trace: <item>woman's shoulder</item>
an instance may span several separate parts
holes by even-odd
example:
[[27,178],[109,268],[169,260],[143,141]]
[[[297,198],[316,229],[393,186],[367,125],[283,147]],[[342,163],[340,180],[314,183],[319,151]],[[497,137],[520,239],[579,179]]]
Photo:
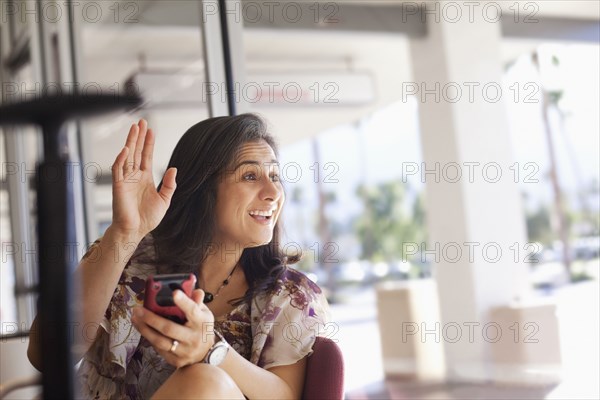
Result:
[[275,283],[275,289],[279,291],[291,292],[292,293],[301,290],[316,294],[322,294],[321,288],[306,275],[302,272],[296,269],[289,267],[285,267],[279,276]]
[[261,293],[252,304],[252,332],[254,336],[253,343],[251,361],[256,364],[266,369],[280,365],[289,365],[295,363],[310,353],[316,336],[323,331],[324,327],[331,319],[328,303],[320,287],[302,272],[286,266],[281,272],[274,283],[272,290]]
[[281,307],[291,306],[294,309],[301,310],[309,314],[313,314],[315,309],[328,309],[328,302],[320,287],[302,272],[287,266],[281,273],[271,289],[266,295],[266,299],[269,304]]

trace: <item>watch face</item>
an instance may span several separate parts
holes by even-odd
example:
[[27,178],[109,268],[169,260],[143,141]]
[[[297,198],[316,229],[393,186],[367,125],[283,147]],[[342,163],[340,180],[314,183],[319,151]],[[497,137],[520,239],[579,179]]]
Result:
[[209,364],[214,365],[220,365],[223,361],[228,353],[229,347],[228,345],[222,342],[220,342],[212,351],[209,357]]

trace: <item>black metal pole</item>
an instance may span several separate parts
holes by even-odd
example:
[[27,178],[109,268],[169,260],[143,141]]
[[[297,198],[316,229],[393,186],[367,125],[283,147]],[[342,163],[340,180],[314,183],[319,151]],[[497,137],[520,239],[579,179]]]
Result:
[[226,91],[228,102],[228,110],[230,116],[234,116],[237,114],[235,98],[235,83],[233,79],[233,67],[231,57],[231,51],[227,19],[226,0],[219,0],[219,14],[221,26],[221,33],[223,53],[226,84]]
[[43,374],[42,378],[44,399],[74,399],[73,370],[74,366],[71,348],[74,332],[72,284],[71,277],[75,267],[75,262],[70,251],[76,243],[72,181],[72,175],[68,169],[68,158],[60,153],[60,144],[65,138],[66,133],[60,124],[46,124],[43,129],[44,141],[44,160],[37,167],[37,197],[40,293],[39,314],[41,318],[40,335]]

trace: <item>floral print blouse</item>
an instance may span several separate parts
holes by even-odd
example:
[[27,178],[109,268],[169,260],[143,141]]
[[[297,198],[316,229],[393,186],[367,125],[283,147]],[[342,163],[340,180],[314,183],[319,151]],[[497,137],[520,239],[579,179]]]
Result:
[[[155,266],[146,262],[154,256],[153,238],[149,233],[140,243],[125,267],[101,325],[98,336],[80,363],[77,375],[81,393],[85,398],[102,399],[148,399],[174,371],[175,367],[168,364],[140,334],[131,323],[132,307],[143,305],[145,281],[148,276],[157,272]],[[243,303],[215,321],[215,328],[219,330],[234,350],[251,362],[265,369],[277,366],[293,364],[311,353],[316,336],[324,332],[329,319],[328,304],[320,288],[302,273],[287,267],[271,291],[256,294],[251,302]],[[97,239],[83,258],[90,256],[94,247],[101,239]]]

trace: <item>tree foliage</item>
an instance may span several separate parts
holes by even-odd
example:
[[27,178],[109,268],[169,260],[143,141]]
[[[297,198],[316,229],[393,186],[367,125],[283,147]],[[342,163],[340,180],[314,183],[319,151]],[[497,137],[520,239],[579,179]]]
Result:
[[424,217],[424,209],[421,195],[417,195],[412,205],[406,205],[406,195],[409,189],[408,185],[399,181],[391,181],[374,186],[358,185],[356,193],[363,205],[363,213],[354,220],[354,228],[362,247],[361,258],[370,260],[374,262],[381,261],[392,261],[405,258],[403,242],[414,242],[419,244],[425,240]]

